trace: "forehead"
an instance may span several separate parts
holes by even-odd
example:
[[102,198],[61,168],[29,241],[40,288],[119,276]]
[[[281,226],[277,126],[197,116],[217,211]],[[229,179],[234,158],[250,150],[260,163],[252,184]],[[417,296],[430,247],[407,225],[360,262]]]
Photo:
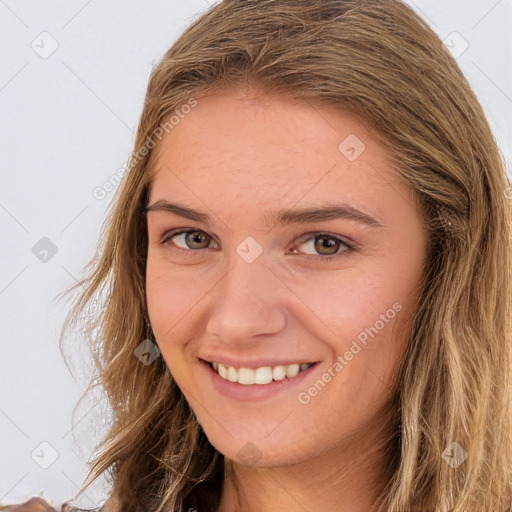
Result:
[[156,148],[155,173],[151,186],[150,203],[162,199],[176,199],[195,206],[223,203],[227,208],[235,209],[240,213],[253,208],[285,207],[294,204],[315,204],[321,201],[344,200],[373,211],[376,217],[384,213],[386,197],[398,193],[410,202],[410,194],[395,176],[386,152],[371,138],[369,130],[354,116],[340,110],[308,101],[279,97],[249,96],[238,93],[221,92],[198,99],[195,107],[175,125]]

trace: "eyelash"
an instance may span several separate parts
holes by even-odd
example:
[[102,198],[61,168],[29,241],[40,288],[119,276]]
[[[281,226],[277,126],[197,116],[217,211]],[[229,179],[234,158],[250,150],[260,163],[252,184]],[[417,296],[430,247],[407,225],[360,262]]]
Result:
[[[312,233],[307,233],[302,237],[299,245],[313,238],[313,239],[323,237],[332,239],[337,241],[346,247],[345,249],[340,252],[333,255],[323,256],[325,255],[307,255],[323,262],[327,262],[333,260],[343,257],[357,249],[356,245],[338,237],[324,232],[316,232]],[[162,237],[160,243],[167,246],[170,250],[180,252],[193,257],[195,252],[201,251],[204,249],[184,249],[180,247],[170,245],[169,241],[173,238],[178,235],[193,233],[200,233],[206,235],[212,241],[212,237],[202,230],[194,229],[188,230],[181,230],[165,233]],[[306,237],[306,235],[315,235],[313,236]]]

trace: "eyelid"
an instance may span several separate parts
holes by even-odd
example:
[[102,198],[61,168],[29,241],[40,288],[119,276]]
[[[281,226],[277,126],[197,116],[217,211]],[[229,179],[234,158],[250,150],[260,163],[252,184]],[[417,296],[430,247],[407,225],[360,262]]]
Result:
[[297,238],[301,242],[313,237],[318,237],[323,236],[335,238],[347,244],[348,245],[356,247],[357,243],[347,236],[334,233],[329,231],[319,230],[317,231],[309,231],[306,233],[297,235],[293,238]]
[[[164,231],[164,232],[160,237],[160,243],[165,244],[169,239],[175,237],[173,236],[195,232],[204,233],[208,238],[216,243],[215,237],[206,231],[202,229],[198,228],[189,228],[186,227],[182,228],[177,228],[169,230]],[[199,250],[194,251],[193,249],[186,250],[179,247],[177,247],[178,251],[180,249],[187,252],[198,252]]]

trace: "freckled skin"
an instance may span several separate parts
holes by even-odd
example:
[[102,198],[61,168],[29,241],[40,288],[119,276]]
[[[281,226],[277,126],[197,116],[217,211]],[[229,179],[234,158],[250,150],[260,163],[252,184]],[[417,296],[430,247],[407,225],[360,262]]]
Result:
[[[356,512],[369,505],[363,496],[372,492],[372,480],[365,477],[365,458],[371,463],[369,432],[382,420],[376,413],[387,400],[393,372],[406,342],[400,331],[418,300],[417,290],[426,248],[425,233],[410,190],[393,175],[385,153],[356,118],[330,108],[282,98],[251,98],[229,91],[198,99],[198,105],[164,138],[158,150],[158,170],[152,185],[149,204],[162,200],[175,201],[213,216],[211,228],[167,212],[148,212],[148,247],[146,290],[151,324],[166,364],[189,402],[211,443],[228,458],[238,462],[237,454],[249,441],[259,449],[256,468],[241,468],[248,489],[260,485],[253,498],[261,510],[272,510],[271,504],[293,510],[311,501],[311,510],[344,510],[335,500],[340,492],[347,511]],[[197,359],[204,350],[228,353],[235,357],[290,358],[320,362],[299,390],[282,393],[260,402],[244,403],[224,397],[211,388]],[[265,227],[265,211],[310,206],[328,201],[348,203],[380,220],[384,227],[370,227],[353,220],[333,219],[294,225]],[[298,391],[305,392],[346,353],[361,332],[373,326],[390,310],[395,313],[345,366],[306,404],[298,402]],[[344,252],[343,244],[321,253],[318,245],[300,239],[305,234],[315,235],[322,231],[357,243],[357,252]],[[189,254],[172,251],[172,243],[160,244],[163,233],[179,228],[199,230],[213,237],[213,242],[175,237],[173,242]],[[250,235],[264,250],[250,265],[236,253],[237,246]],[[352,133],[366,145],[364,151],[352,162],[337,147]],[[229,510],[232,493],[228,482],[221,510]],[[260,480],[261,468],[272,468],[273,479]],[[342,254],[332,261],[321,262],[320,254]],[[356,451],[358,431],[366,434]],[[336,477],[347,484],[335,486]]]

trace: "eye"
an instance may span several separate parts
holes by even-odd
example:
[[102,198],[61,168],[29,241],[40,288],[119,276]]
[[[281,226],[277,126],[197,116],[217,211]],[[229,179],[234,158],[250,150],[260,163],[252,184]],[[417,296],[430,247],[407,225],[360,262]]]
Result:
[[[299,246],[305,246],[319,254],[317,259],[323,260],[330,260],[345,256],[349,253],[356,250],[356,246],[354,244],[328,233],[313,233],[303,240]],[[294,248],[293,254],[298,254]]]
[[[162,236],[161,244],[169,246],[173,250],[175,250],[190,253],[192,248],[194,250],[206,248],[204,246],[205,242],[209,243],[212,239],[208,234],[200,230],[190,230],[186,231],[182,231],[167,233]],[[171,246],[170,241],[173,241]]]
[[[356,245],[337,236],[321,232],[319,233],[311,233],[301,236],[301,242],[298,247],[304,246],[308,249],[317,252],[312,254],[313,258],[322,261],[327,261],[343,257],[357,249]],[[218,245],[209,234],[201,230],[179,230],[165,233],[162,237],[160,244],[167,246],[170,250],[183,253],[191,256],[203,249],[207,249],[213,240],[216,249]],[[292,254],[301,254],[294,248]]]

